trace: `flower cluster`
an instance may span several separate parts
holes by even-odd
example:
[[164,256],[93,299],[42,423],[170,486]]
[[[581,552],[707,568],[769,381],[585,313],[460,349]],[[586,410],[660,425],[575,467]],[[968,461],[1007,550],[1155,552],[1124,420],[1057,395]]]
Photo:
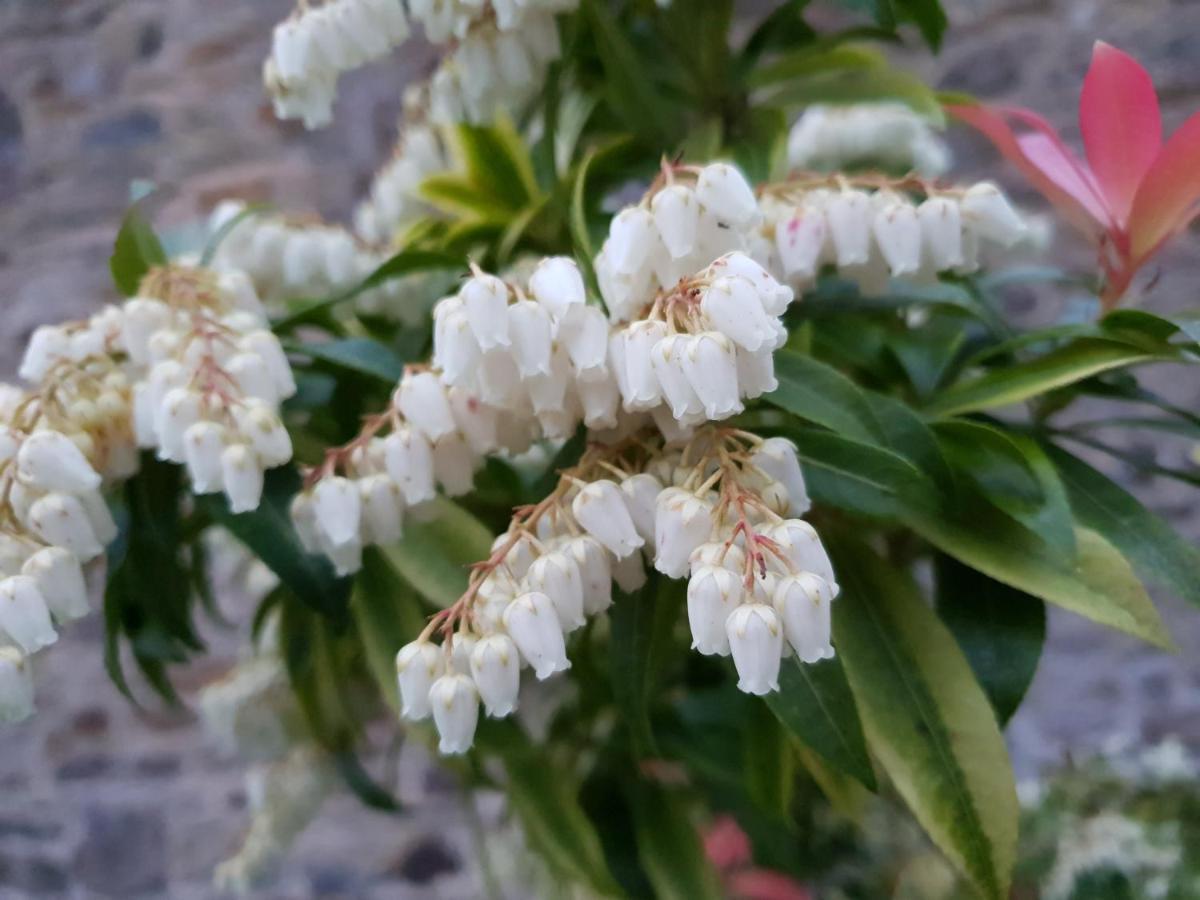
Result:
[[533,435],[513,427],[513,421],[460,388],[446,385],[434,371],[413,368],[405,372],[386,411],[369,418],[358,436],[346,445],[328,450],[322,464],[307,472],[306,489],[295,497],[291,508],[292,520],[307,551],[327,555],[341,575],[359,570],[363,546],[395,542],[401,538],[406,510],[419,517],[436,496],[438,486],[450,497],[471,491],[474,474],[487,454],[506,446],[517,451],[528,447]]
[[481,701],[489,715],[503,717],[517,709],[522,666],[540,681],[569,668],[566,637],[612,605],[612,582],[627,592],[645,583],[645,558],[667,577],[677,578],[689,574],[688,611],[695,647],[701,653],[732,655],[744,691],[761,694],[775,689],[785,640],[803,662],[829,657],[829,605],[837,591],[830,563],[812,527],[795,517],[808,509],[807,494],[793,447],[786,441],[761,439],[743,432],[713,427],[701,431],[681,449],[667,449],[658,437],[640,434],[613,445],[590,447],[577,466],[563,473],[555,490],[540,503],[517,511],[508,530],[496,539],[491,557],[474,568],[465,595],[433,618],[421,636],[398,651],[396,663],[404,716],[413,722],[433,717],[443,754],[463,753],[472,745]]
[[[997,186],[985,181],[966,188],[938,188],[923,181],[815,176],[768,187],[763,202],[766,219],[765,232],[773,238],[765,265],[800,291],[811,284],[824,265],[835,265],[839,275],[855,282],[867,297],[886,293],[890,276],[917,282],[933,282],[940,272],[968,273],[978,270],[981,244],[988,242],[1007,248],[1023,237],[1027,227]],[[912,192],[923,197],[915,203]]]
[[509,31],[520,29],[530,15],[564,12],[576,8],[578,0],[457,0],[410,0],[409,9],[413,21],[422,25],[426,39],[435,44],[442,44],[467,37],[472,27],[490,18],[500,30]]
[[234,513],[258,507],[265,469],[286,463],[292,456],[291,439],[279,416],[279,403],[296,391],[290,366],[277,338],[271,332],[249,279],[241,272],[216,273],[206,269],[171,266],[151,270],[140,284],[138,295],[124,304],[123,347],[132,364],[145,370],[133,388],[133,424],[139,447],[156,449],[159,458],[186,465],[195,494],[224,492]]
[[829,172],[849,169],[880,168],[899,173],[912,172],[925,177],[941,175],[949,165],[949,150],[927,121],[908,106],[900,103],[880,102],[837,106],[815,105],[808,107],[792,127],[788,137],[787,156],[790,169]]
[[271,51],[263,66],[264,83],[273,100],[276,116],[282,119],[301,119],[310,130],[330,123],[339,75],[378,59],[409,38],[409,27],[401,0],[329,0],[321,5],[310,7],[305,2],[274,29]]

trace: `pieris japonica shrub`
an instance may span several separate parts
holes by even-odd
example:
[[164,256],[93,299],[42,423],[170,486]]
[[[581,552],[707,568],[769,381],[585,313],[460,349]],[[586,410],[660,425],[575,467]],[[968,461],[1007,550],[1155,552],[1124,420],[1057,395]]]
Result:
[[[271,34],[263,78],[278,115],[313,128],[336,122],[337,79],[421,35],[442,51],[428,78],[406,88],[396,144],[347,224],[227,200],[213,210],[206,244],[168,256],[141,210],[131,210],[116,239],[111,270],[122,298],[88,318],[35,331],[15,384],[0,392],[0,718],[17,721],[34,711],[36,658],[72,620],[103,603],[110,674],[122,692],[145,692],[125,676],[131,658],[149,688],[176,703],[170,669],[204,652],[193,621],[211,606],[211,573],[231,553],[261,595],[243,661],[199,701],[210,736],[255,765],[248,841],[217,873],[226,889],[261,884],[339,780],[386,813],[402,807],[378,754],[396,738],[428,747],[468,790],[498,790],[549,895],[711,896],[820,887],[839,859],[808,827],[868,790],[908,808],[962,891],[1008,896],[1019,824],[1016,791],[1001,732],[1038,667],[1048,602],[1166,649],[1172,645],[1144,583],[1200,601],[1200,554],[1096,467],[1121,427],[1200,435],[1197,416],[1143,387],[1134,366],[1165,364],[1195,379],[1197,316],[1154,314],[1154,283],[1133,276],[1198,210],[1197,118],[1163,145],[1149,76],[1120,51],[1098,44],[1080,108],[1086,165],[1033,112],[987,109],[960,95],[945,109],[924,85],[860,42],[875,35],[938,46],[946,22],[936,3],[883,5],[871,24],[848,2],[818,34],[801,3],[782,3],[761,18],[727,2],[332,0],[302,4]],[[986,134],[1098,249],[1097,271],[1064,271],[1045,258],[1047,228],[993,182],[957,179],[942,137],[947,111]],[[1068,293],[1083,314],[1033,330],[1005,313],[1005,287],[1017,280]],[[1196,472],[1136,457],[1125,462],[1194,490]],[[1075,409],[1096,396],[1131,412],[1093,421]]]

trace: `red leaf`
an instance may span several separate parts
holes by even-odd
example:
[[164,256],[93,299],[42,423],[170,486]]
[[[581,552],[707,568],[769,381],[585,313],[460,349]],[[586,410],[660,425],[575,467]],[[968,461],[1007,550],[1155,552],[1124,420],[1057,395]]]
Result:
[[1200,202],[1200,112],[1191,116],[1168,140],[1144,178],[1135,196],[1128,226],[1132,242],[1132,257],[1140,263],[1157,251],[1161,244],[1187,225],[1200,211],[1197,207]]

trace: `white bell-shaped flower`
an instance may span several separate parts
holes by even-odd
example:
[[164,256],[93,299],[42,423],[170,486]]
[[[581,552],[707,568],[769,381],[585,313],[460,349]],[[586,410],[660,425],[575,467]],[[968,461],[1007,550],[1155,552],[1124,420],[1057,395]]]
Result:
[[854,189],[844,189],[833,194],[826,205],[825,212],[838,267],[866,265],[870,261],[872,235],[871,231],[872,207],[870,196],[865,192]]
[[487,712],[490,716],[500,718],[510,714],[517,709],[520,677],[520,663],[519,652],[515,644],[509,636],[497,633],[485,636],[476,643],[470,656],[470,671]]
[[813,281],[819,271],[829,236],[824,211],[816,204],[805,204],[795,210],[776,225],[775,237],[776,249],[785,276],[803,282]]
[[318,524],[330,543],[336,546],[358,541],[360,537],[361,515],[362,505],[358,488],[352,480],[341,476],[331,476],[320,479],[313,491],[314,507]]
[[785,635],[797,656],[803,663],[814,663],[822,659],[830,658],[835,654],[831,645],[831,605],[834,593],[828,582],[813,572],[803,572],[781,578],[774,592],[774,605],[781,618]]
[[637,532],[647,546],[652,549],[655,537],[655,526],[656,504],[659,495],[663,489],[663,485],[654,475],[644,472],[631,475],[622,480],[620,488],[624,498],[626,508]]
[[115,520],[102,494],[98,491],[85,491],[76,495],[87,516],[88,522],[100,545],[107,545],[117,538],[119,530]]
[[565,348],[579,380],[594,380],[606,377],[609,329],[607,319],[598,307],[578,304],[569,307],[558,322],[556,338]]
[[135,364],[144,365],[149,361],[148,343],[154,333],[169,327],[173,318],[173,313],[166,303],[154,298],[134,297],[125,303],[122,309],[121,330],[121,342],[130,358]]
[[737,376],[740,394],[745,398],[753,399],[776,390],[778,386],[778,381],[775,376],[773,351],[765,347],[758,351],[752,352],[739,347],[736,353]]
[[627,207],[619,212],[612,220],[606,245],[607,257],[617,275],[631,276],[640,272],[649,260],[649,255],[658,237],[653,218],[648,210],[640,207]]
[[468,445],[462,435],[456,432],[435,441],[432,448],[435,479],[441,486],[447,496],[454,497],[468,493],[472,490],[476,465],[479,458]]
[[436,358],[447,383],[457,385],[471,385],[477,376],[477,368],[481,355],[481,350],[467,313],[461,309],[448,315],[437,334]]
[[504,568],[513,579],[518,581],[523,578],[537,555],[533,541],[527,532],[519,531],[514,542],[512,538],[512,532],[505,532],[497,536],[491,547],[491,552],[495,552],[502,546],[509,545],[504,557]]
[[160,458],[173,462],[181,463],[185,462],[184,434],[189,427],[200,420],[201,397],[198,392],[189,388],[175,387],[166,392],[156,413],[154,429],[158,444],[158,454]]
[[585,615],[595,615],[607,609],[612,604],[612,574],[608,554],[600,543],[592,536],[582,535],[570,539],[563,543],[560,549],[575,561],[579,571],[583,595],[583,611]]
[[276,412],[263,402],[250,400],[234,408],[233,412],[238,430],[244,439],[249,442],[264,467],[269,468],[285,464],[292,458],[293,449],[289,433]]
[[28,660],[16,647],[0,647],[0,723],[13,723],[21,721],[32,715],[34,709],[32,676]]
[[424,434],[411,427],[400,427],[385,438],[384,448],[387,473],[401,488],[406,503],[411,507],[435,499],[436,493],[432,449],[429,441]]
[[524,580],[530,592],[539,592],[549,597],[556,613],[561,630],[566,634],[586,624],[584,613],[582,576],[579,567],[573,558],[561,550],[555,550],[541,556],[530,565]]
[[704,412],[704,407],[684,369],[684,357],[689,347],[691,336],[684,334],[669,334],[658,342],[651,350],[651,359],[655,376],[662,389],[663,397],[669,405],[673,418],[681,419]]
[[751,603],[739,607],[727,618],[726,627],[731,654],[739,677],[738,688],[744,692],[760,696],[779,690],[778,678],[783,649],[782,626],[778,615],[773,608],[762,603]]
[[485,351],[492,347],[509,347],[508,318],[507,313],[508,287],[501,279],[489,274],[478,274],[467,281],[460,291],[466,316],[479,347]]
[[922,255],[922,236],[920,224],[915,208],[907,201],[898,198],[894,201],[886,204],[875,213],[872,223],[876,243],[893,276],[901,277],[916,274],[920,268]]
[[375,544],[389,544],[398,541],[402,537],[404,503],[403,494],[398,484],[385,474],[377,473],[361,479],[358,484],[362,502],[362,521],[368,540]]
[[657,570],[672,578],[683,577],[689,570],[689,557],[696,547],[708,540],[712,530],[712,504],[681,488],[667,488],[660,493],[656,503],[656,516],[655,535],[656,553],[654,563]]
[[513,356],[520,374],[523,378],[550,374],[552,346],[552,324],[549,307],[531,300],[522,300],[508,306],[509,334]]
[[795,572],[813,572],[828,581],[836,597],[838,589],[830,559],[815,529],[808,523],[799,519],[790,519],[768,530],[767,534],[777,545],[792,566]]
[[289,511],[292,522],[302,546],[307,553],[316,554],[322,551],[323,535],[317,519],[314,501],[310,492],[301,492],[294,497],[290,505]]
[[439,752],[445,755],[464,754],[472,745],[478,720],[479,696],[474,682],[468,675],[448,672],[435,681],[429,690],[429,703],[439,735]]
[[723,567],[740,576],[744,573],[746,560],[744,550],[737,543],[727,543],[724,539],[700,544],[692,553],[689,559],[690,569],[693,574],[699,569],[708,566]]
[[30,556],[21,567],[21,573],[34,579],[40,593],[51,613],[60,622],[80,618],[89,612],[87,590],[81,565],[76,557],[63,547],[44,547]]
[[722,276],[715,279],[703,292],[700,307],[715,329],[723,333],[741,347],[752,352],[760,350],[774,340],[775,332],[755,286],[747,279],[737,276]]
[[396,406],[413,428],[420,430],[431,442],[454,432],[457,428],[446,395],[446,389],[437,375],[431,372],[408,372],[402,379],[395,393],[394,401]]
[[503,624],[525,660],[534,670],[535,676],[540,680],[544,680],[554,674],[570,668],[570,662],[566,659],[564,637],[553,602],[546,594],[534,591],[520,595],[509,604],[503,615]]
[[398,651],[395,662],[403,717],[411,721],[418,721],[428,718],[431,712],[429,696],[431,686],[444,669],[444,655],[440,647],[428,641],[420,640],[408,643]]
[[515,361],[510,351],[506,349],[493,349],[481,355],[478,370],[478,389],[480,399],[491,405],[502,408],[514,407],[520,405],[524,396],[524,387]]
[[789,513],[793,516],[801,516],[812,506],[797,455],[795,444],[785,438],[773,437],[764,440],[751,456],[751,463],[784,486],[789,500]]
[[257,354],[245,352],[233,355],[223,366],[226,372],[235,383],[239,392],[247,398],[256,398],[271,404],[278,403],[275,382]]
[[453,387],[447,390],[447,397],[457,426],[473,453],[482,456],[492,452],[498,448],[498,412],[496,408],[484,403],[472,394],[459,387]]
[[213,493],[222,490],[223,485],[221,456],[226,440],[225,429],[217,423],[210,421],[200,421],[190,426],[184,434],[184,453],[193,492],[197,494]]
[[290,397],[297,391],[290,365],[277,337],[267,330],[256,330],[245,335],[238,341],[241,349],[258,354],[262,359],[275,384],[277,394],[281,399]]
[[453,634],[449,642],[450,656],[450,670],[461,673],[470,673],[470,658],[478,639],[473,633],[461,630]]
[[100,554],[103,550],[103,546],[98,539],[85,508],[78,498],[69,494],[49,493],[32,502],[29,512],[29,524],[36,534],[47,544],[63,547],[85,562]]
[[60,327],[52,325],[42,325],[35,329],[29,339],[18,373],[23,380],[33,383],[40,382],[48,371],[56,362],[69,357],[69,337]]
[[569,358],[564,348],[559,344],[552,353],[550,373],[546,375],[534,375],[525,381],[531,403],[536,414],[560,412],[564,409],[566,402],[567,390],[571,382],[571,366]]
[[230,511],[236,514],[258,509],[264,484],[264,474],[262,466],[255,452],[247,443],[232,443],[221,452],[220,461],[223,487],[229,502]]
[[960,202],[962,216],[980,236],[996,242],[1005,247],[1010,247],[1022,238],[1027,230],[1026,225],[1009,203],[1006,197],[997,186],[989,182],[980,182],[968,188]]
[[921,232],[923,249],[925,257],[934,271],[948,271],[960,266],[964,262],[962,224],[959,204],[944,196],[930,196],[916,208]]
[[736,251],[726,254],[713,262],[708,269],[711,273],[744,278],[753,285],[758,293],[762,306],[769,316],[781,316],[794,298],[794,291],[789,287],[780,283],[764,266],[744,252]]
[[53,644],[58,638],[51,622],[49,610],[35,579],[27,575],[12,575],[0,581],[0,632],[20,648],[24,653],[29,654]]
[[624,407],[630,411],[651,409],[663,401],[662,387],[653,367],[652,356],[653,349],[658,342],[667,336],[668,330],[666,323],[661,321],[641,320],[633,323],[624,330],[624,353],[628,391],[624,398]]
[[728,655],[730,651],[729,639],[726,631],[726,621],[743,599],[743,591],[740,576],[728,568],[713,566],[703,566],[692,571],[687,590],[687,606],[689,626],[692,634],[692,648],[705,655]]
[[641,553],[636,553],[622,559],[615,559],[611,567],[612,579],[623,592],[631,594],[641,589],[646,583],[648,578],[645,559]]
[[722,333],[713,331],[694,335],[688,339],[681,357],[683,371],[693,390],[703,405],[705,416],[710,420],[721,420],[742,411],[743,407],[739,397],[736,350],[732,341]]
[[530,295],[555,319],[563,318],[570,306],[586,304],[586,292],[582,276],[577,265],[572,258],[559,256],[545,258],[537,265],[529,280]]
[[738,228],[754,224],[759,218],[759,207],[750,184],[737,168],[725,163],[713,163],[704,167],[699,174],[696,186],[696,196],[702,206],[715,217]]
[[699,203],[693,190],[682,184],[673,184],[665,187],[654,196],[651,202],[651,211],[654,223],[663,244],[672,258],[681,259],[689,256],[695,248],[699,213]]
[[578,523],[618,558],[623,558],[643,546],[644,542],[637,530],[628,509],[621,489],[612,481],[603,480],[590,483],[579,491],[572,502],[572,511]]
[[97,489],[102,479],[93,468],[76,444],[67,436],[57,431],[46,430],[33,433],[24,440],[16,454],[16,465],[18,477],[29,485],[45,490],[76,492]]
[[617,427],[618,422],[618,414],[621,396],[615,379],[609,376],[600,379],[580,380],[575,385],[577,395],[582,406],[584,424],[591,429],[604,429]]

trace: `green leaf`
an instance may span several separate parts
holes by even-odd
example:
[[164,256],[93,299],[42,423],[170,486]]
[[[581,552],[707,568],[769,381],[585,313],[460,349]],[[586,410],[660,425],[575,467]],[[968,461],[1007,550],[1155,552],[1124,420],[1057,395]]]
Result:
[[999,582],[940,553],[936,559],[937,610],[941,619],[954,635],[991,703],[1001,725],[1005,724],[1017,710],[1035,674],[1045,637],[1045,607],[1041,600]]
[[919,78],[911,73],[887,66],[863,66],[855,68],[823,69],[805,77],[785,83],[762,100],[765,105],[779,106],[790,109],[817,103],[840,104],[883,101],[894,101],[903,103],[936,124],[942,124],[945,114],[930,88]]
[[395,570],[382,552],[376,547],[364,549],[362,569],[355,578],[350,607],[366,656],[366,662],[386,702],[398,715],[399,702],[395,663],[396,652],[419,634],[426,623],[414,590]]
[[765,397],[767,401],[798,416],[842,435],[862,442],[878,443],[883,441],[882,429],[875,419],[870,405],[860,388],[835,369],[808,356],[787,350],[775,353],[775,374],[780,386]]
[[1153,360],[1157,356],[1123,343],[1105,339],[1083,338],[1030,361],[995,369],[973,380],[956,384],[937,395],[925,408],[925,414],[934,417],[943,417],[1014,404],[1111,369],[1135,365]]
[[119,292],[126,297],[134,296],[143,277],[151,267],[167,264],[167,256],[156,234],[135,204],[127,211],[115,239],[109,263],[111,275]]
[[328,364],[336,369],[361,375],[377,380],[390,387],[395,386],[402,376],[405,362],[389,346],[370,338],[356,337],[323,342],[314,342],[285,345],[287,351],[303,354]]
[[1077,555],[1074,560],[1066,559],[1042,540],[975,493],[963,489],[959,505],[932,510],[909,506],[904,513],[907,522],[924,538],[949,555],[1003,583],[1164,648],[1172,647],[1170,637],[1146,592],[1120,553],[1104,537],[1087,528],[1076,528]]
[[468,565],[489,558],[493,535],[480,521],[460,506],[444,498],[434,501],[430,520],[423,522],[406,522],[402,541],[381,549],[388,561],[401,576],[438,609],[448,607],[464,593],[468,584]]
[[1016,847],[1018,807],[1011,766],[995,716],[955,640],[924,602],[904,571],[890,568],[865,545],[838,540],[832,547],[843,591],[834,605],[834,639],[858,704],[870,748],[935,844],[967,875],[986,898],[1007,898]]
[[812,46],[801,48],[778,58],[754,71],[746,80],[751,88],[760,88],[783,82],[787,82],[815,75],[821,75],[837,70],[861,70],[883,68],[887,67],[887,59],[878,51],[863,47],[850,45],[825,48]]
[[1177,534],[1166,522],[1144,507],[1139,501],[1101,473],[1069,453],[1055,446],[1047,445],[1046,450],[1065,483],[1073,510],[1081,523],[1099,533],[1121,551],[1143,577],[1172,590],[1193,603],[1200,606],[1200,551]]
[[788,817],[795,791],[796,757],[788,731],[765,703],[751,702],[749,716],[743,731],[742,752],[747,794],[760,809],[782,820]]
[[685,803],[679,794],[641,780],[630,788],[631,802],[638,853],[643,868],[654,890],[654,896],[663,900],[719,900],[724,896],[715,873],[705,855],[700,836]]
[[196,505],[226,528],[264,562],[305,605],[327,616],[339,617],[345,612],[350,586],[349,579],[338,578],[326,557],[306,554],[296,534],[289,512],[292,499],[301,487],[301,478],[295,467],[289,464],[266,472],[262,499],[257,509],[248,513],[231,514],[224,494],[212,494],[196,497]]
[[510,120],[502,115],[492,126],[484,127],[461,124],[454,131],[453,148],[468,179],[482,195],[490,198],[498,207],[514,211],[520,210],[532,203],[540,194],[528,148]]
[[874,418],[879,424],[884,435],[886,448],[908,460],[937,485],[949,485],[952,481],[952,473],[933,431],[909,406],[894,398],[872,392],[865,392]]
[[610,674],[615,700],[630,731],[635,751],[642,756],[656,752],[650,721],[649,711],[680,609],[684,607],[683,582],[666,578],[653,571],[643,588],[634,595],[619,593],[610,611],[611,641],[609,650]]
[[782,661],[780,676],[780,691],[765,697],[766,704],[792,734],[836,769],[854,778],[873,791],[876,787],[875,776],[866,747],[858,711],[840,657],[806,665],[792,657]]
[[905,18],[914,22],[920,31],[922,36],[931,49],[936,53],[940,48],[943,36],[948,24],[948,20],[939,0],[893,0],[897,8]]

